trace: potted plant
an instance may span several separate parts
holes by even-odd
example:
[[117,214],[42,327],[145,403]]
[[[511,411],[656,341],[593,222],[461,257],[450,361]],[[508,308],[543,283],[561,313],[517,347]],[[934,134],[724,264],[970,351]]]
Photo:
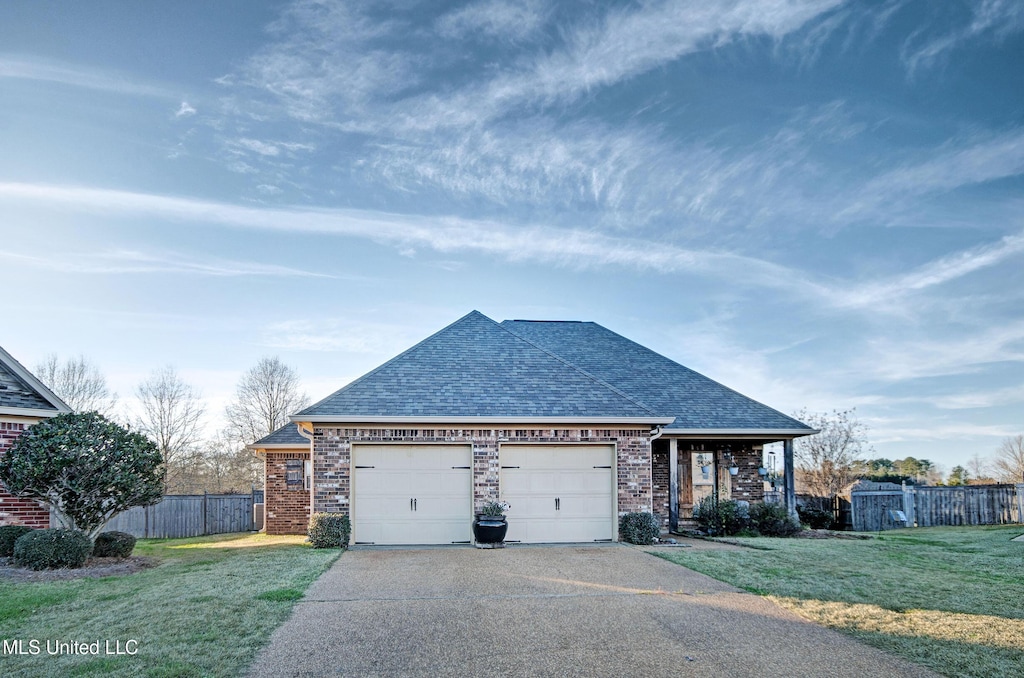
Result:
[[477,515],[473,525],[473,529],[475,540],[478,545],[498,545],[503,543],[508,527],[505,513],[509,508],[509,504],[503,502],[489,501],[484,504],[481,510]]

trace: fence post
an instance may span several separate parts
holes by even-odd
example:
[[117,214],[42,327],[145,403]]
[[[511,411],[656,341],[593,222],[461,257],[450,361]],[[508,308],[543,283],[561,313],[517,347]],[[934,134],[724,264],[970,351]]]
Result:
[[1019,483],[1015,485],[1017,509],[1018,510],[1017,517],[1017,523],[1024,523],[1024,483]]
[[203,535],[209,534],[208,527],[208,505],[207,492],[208,491],[204,490],[202,505],[203,519]]
[[903,507],[904,513],[907,519],[907,527],[916,527],[916,486],[912,486],[908,487],[905,481],[902,481],[903,501]]

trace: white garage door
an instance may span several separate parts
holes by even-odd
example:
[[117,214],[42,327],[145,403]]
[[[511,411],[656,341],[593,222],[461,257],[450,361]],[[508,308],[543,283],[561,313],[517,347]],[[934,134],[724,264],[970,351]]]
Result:
[[614,464],[615,452],[613,446],[529,446],[505,445],[500,448],[501,480],[501,497],[509,503],[507,540],[536,543],[601,541],[613,539],[615,530],[615,506],[614,502],[615,474]]
[[357,543],[396,544],[443,544],[468,542],[471,538],[472,522],[472,450],[470,446],[442,445],[353,445],[352,517],[353,541]]

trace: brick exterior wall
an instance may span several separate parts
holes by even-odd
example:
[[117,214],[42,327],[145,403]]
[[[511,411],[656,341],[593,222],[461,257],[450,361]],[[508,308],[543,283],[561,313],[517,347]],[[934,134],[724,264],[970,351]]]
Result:
[[[15,497],[8,493],[0,482],[0,525],[7,525],[11,524],[24,525],[35,528],[49,528],[49,512],[48,508],[34,501]],[[0,421],[0,455],[4,454],[13,445],[15,440],[30,426],[37,421],[25,420],[23,421]]]
[[499,499],[499,445],[503,443],[598,443],[615,444],[617,452],[617,499],[619,516],[627,512],[652,510],[651,442],[649,430],[591,429],[478,429],[414,428],[406,429],[314,427],[313,457],[314,511],[350,514],[351,444],[379,442],[408,443],[470,444],[473,450],[474,506],[478,511],[485,502]]
[[734,462],[739,469],[737,475],[731,477],[731,491],[733,499],[754,502],[764,501],[764,479],[757,473],[762,461],[762,446],[748,446],[742,449],[733,449]]
[[268,534],[306,534],[310,515],[310,492],[303,486],[288,486],[286,480],[286,461],[300,459],[304,462],[309,459],[309,453],[300,451],[267,451],[265,463],[265,516],[264,531]]
[[654,512],[659,516],[663,531],[667,531],[669,527],[670,509],[670,477],[669,454],[666,444],[658,445],[652,455],[652,491]]

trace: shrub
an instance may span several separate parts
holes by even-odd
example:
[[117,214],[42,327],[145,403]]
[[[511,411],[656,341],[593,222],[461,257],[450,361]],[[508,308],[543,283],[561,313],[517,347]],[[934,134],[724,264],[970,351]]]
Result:
[[136,543],[136,538],[130,534],[118,531],[109,531],[101,533],[97,537],[93,549],[92,555],[96,557],[103,557],[126,558],[130,556]]
[[706,497],[694,507],[694,518],[701,530],[710,535],[720,536],[727,535],[736,535],[748,529],[750,525],[749,514],[749,505],[745,502],[741,502],[733,500],[720,500],[716,502],[713,497]]
[[832,511],[827,510],[810,506],[798,506],[797,510],[800,521],[813,529],[829,529],[833,528],[834,518]]
[[314,548],[346,548],[349,542],[350,532],[350,522],[347,515],[328,513],[314,513],[311,518],[308,530],[308,540]]
[[20,525],[9,525],[7,526],[0,526],[0,557],[9,557],[13,555],[14,545],[15,541],[24,534],[33,530],[33,528]]
[[77,568],[83,565],[92,551],[93,545],[90,539],[80,531],[64,529],[41,529],[25,533],[15,541],[13,557],[15,564],[36,570],[62,568]]
[[660,534],[660,520],[656,514],[645,512],[634,512],[624,514],[620,519],[619,532],[622,539],[628,543],[640,545],[648,545],[654,543]]
[[769,537],[789,537],[801,531],[801,526],[795,519],[791,518],[785,506],[781,504],[758,503],[751,506],[750,511],[751,526],[759,535]]

